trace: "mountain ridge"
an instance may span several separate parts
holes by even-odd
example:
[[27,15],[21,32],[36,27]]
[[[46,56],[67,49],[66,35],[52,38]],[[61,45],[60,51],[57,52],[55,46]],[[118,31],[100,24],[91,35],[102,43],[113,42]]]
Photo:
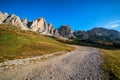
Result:
[[61,26],[58,28],[54,29],[53,25],[51,24],[53,23],[47,23],[45,19],[45,18],[42,17],[34,19],[35,20],[30,21],[25,18],[21,19],[20,18],[20,17],[15,15],[15,14],[8,15],[7,13],[7,16],[5,12],[4,15],[1,11],[0,16],[0,24],[11,23],[12,23],[12,25],[18,26],[23,30],[30,30],[36,32],[40,34],[46,35],[59,37],[66,38],[71,37],[70,34],[71,36],[70,27],[65,25],[66,26]]
[[9,14],[5,13],[0,12],[0,24],[11,23],[16,26],[20,27],[23,30],[30,30],[38,33],[44,35],[52,36],[57,37],[62,39],[73,38],[81,40],[92,40],[97,41],[99,40],[111,42],[111,41],[114,42],[120,43],[120,32],[116,30],[101,28],[103,27],[96,27],[90,30],[86,31],[76,30],[78,31],[72,31],[70,26],[66,25],[63,25],[55,29],[53,25],[51,24],[53,23],[47,23],[45,19],[45,18],[42,17],[35,19],[32,21],[27,20],[26,18],[20,19],[20,17],[15,15],[16,14],[7,15]]

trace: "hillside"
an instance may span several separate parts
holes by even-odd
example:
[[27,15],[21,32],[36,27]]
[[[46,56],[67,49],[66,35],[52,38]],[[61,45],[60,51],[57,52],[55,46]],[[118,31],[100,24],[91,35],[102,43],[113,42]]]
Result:
[[100,49],[100,51],[102,54],[102,56],[104,60],[102,67],[105,72],[105,75],[104,75],[106,79],[107,80],[120,80],[120,49],[109,49],[111,50],[105,49]]
[[74,42],[74,43],[83,45],[92,46],[106,48],[120,48],[120,32],[115,30],[102,28],[93,28],[93,29],[86,31],[80,31],[80,30],[73,33],[75,36],[75,38],[73,38]]
[[[120,69],[120,64],[119,66],[120,60],[119,61],[120,54],[120,32],[116,30],[101,28],[103,27],[97,27],[87,31],[82,31],[80,30],[76,31],[72,31],[70,26],[68,25],[63,25],[55,29],[52,23],[47,23],[45,19],[43,17],[35,19],[36,20],[30,21],[25,18],[21,19],[20,18],[20,17],[13,14],[9,15],[6,13],[0,13],[0,62],[4,62],[5,61],[19,59],[28,58],[36,56],[40,56],[42,55],[49,54],[61,51],[69,51],[74,50],[74,47],[70,46],[68,46],[68,44],[72,44],[81,46],[81,45],[94,47],[99,49],[102,54],[103,59],[104,60],[103,64],[101,63],[100,64],[105,72],[106,73],[105,78],[107,78],[109,80],[116,80],[120,79],[120,73],[119,75]],[[65,61],[65,64],[71,60],[72,60],[76,62],[70,65],[77,64],[77,62],[80,60],[74,60],[79,56],[80,58],[83,54],[84,53],[84,49],[80,48],[81,49],[72,53],[74,53],[68,60],[61,60],[63,61],[62,65]],[[84,61],[81,67],[85,68],[84,67],[85,63],[89,63],[89,61],[94,62],[91,60],[95,59],[93,60],[95,61],[99,59],[94,57],[89,60],[88,60],[85,55],[85,62],[84,64]],[[90,51],[85,54],[87,55],[89,54],[92,48],[89,48],[85,47],[87,48],[85,51]],[[81,68],[82,71],[83,69],[85,72],[85,76],[81,76],[84,77],[85,77],[88,72],[86,70],[89,68],[84,69]],[[81,56],[79,55],[77,56],[75,55],[74,54],[78,54],[80,51]],[[95,51],[99,51],[98,50],[93,50],[92,54]],[[86,65],[87,67],[93,63]],[[93,68],[91,66],[90,70],[95,68]],[[73,78],[76,78],[80,76],[74,77],[73,75]],[[73,60],[73,57],[73,56],[76,57]],[[100,62],[103,60],[100,58]],[[65,65],[62,66],[66,67],[66,65]],[[96,52],[97,54],[100,52]],[[102,56],[99,54],[100,57]],[[79,69],[76,71],[80,70],[80,68]],[[79,62],[78,64],[80,63],[82,62]],[[78,67],[80,65],[76,66]],[[90,56],[91,58],[91,53]]]
[[8,60],[18,59],[19,58],[23,58],[37,56],[47,54],[54,53],[52,52],[65,51],[65,50],[69,51],[73,49],[73,47],[70,47],[65,44],[59,42],[49,37],[41,35],[37,33],[27,30],[22,30],[18,27],[14,26],[11,24],[1,24],[0,27],[0,62]]

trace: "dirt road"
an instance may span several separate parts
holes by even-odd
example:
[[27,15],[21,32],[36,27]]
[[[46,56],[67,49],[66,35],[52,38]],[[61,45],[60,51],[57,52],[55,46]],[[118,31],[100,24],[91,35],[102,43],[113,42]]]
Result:
[[3,71],[5,72],[0,73],[0,80],[103,80],[103,72],[101,68],[102,59],[101,59],[99,51],[97,49],[89,47],[85,47],[79,46],[81,47],[77,47],[77,49],[75,51],[69,52],[65,54],[58,56],[54,58],[49,59],[45,61],[34,63],[36,64],[30,64],[26,66],[21,67],[16,67],[12,69],[8,70]]

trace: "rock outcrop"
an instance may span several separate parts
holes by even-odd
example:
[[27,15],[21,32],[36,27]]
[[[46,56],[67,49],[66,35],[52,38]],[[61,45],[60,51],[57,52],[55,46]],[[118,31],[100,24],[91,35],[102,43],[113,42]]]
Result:
[[46,23],[45,19],[43,18],[39,18],[32,21],[27,21],[26,17],[25,19],[24,17],[22,20],[17,16],[13,14],[12,15],[8,15],[7,13],[2,14],[4,13],[0,12],[0,24],[5,23],[11,23],[11,24],[21,28],[21,29],[25,30],[29,30],[37,32],[44,35],[54,35],[54,31],[53,33],[54,29],[52,24],[50,24]]
[[11,23],[16,26],[18,27],[22,27],[20,28],[24,30],[28,29],[24,26],[19,17],[13,14],[11,15],[10,15],[2,22],[5,23]]
[[26,30],[30,30],[44,35],[48,35],[57,37],[70,38],[72,35],[71,30],[69,26],[62,26],[57,29],[54,30],[53,25],[50,23],[49,25],[44,18],[39,18],[32,21],[27,21],[26,17],[25,19],[24,17],[22,20],[17,16],[13,14],[11,15],[6,14],[8,13],[4,13],[4,14],[0,12],[0,24],[5,23],[11,23],[11,24],[21,28],[21,29]]
[[5,23],[11,23],[16,26],[19,27],[24,30],[29,30],[34,31],[40,34],[47,35],[56,36],[54,37],[69,38],[73,37],[75,38],[79,38],[79,40],[86,39],[90,39],[99,40],[97,39],[101,40],[100,39],[104,40],[119,41],[120,43],[120,32],[116,31],[117,30],[112,30],[101,28],[96,28],[86,31],[71,31],[70,26],[60,26],[59,28],[55,29],[54,29],[52,24],[48,24],[44,18],[39,18],[32,21],[27,21],[26,17],[25,19],[24,17],[22,20],[17,16],[13,14],[12,15],[8,15],[7,13],[2,14],[4,13],[0,12],[0,24]]
[[42,32],[45,30],[45,26],[47,25],[44,19],[45,18],[39,18],[33,21],[28,23],[28,27],[33,31]]
[[55,36],[60,36],[60,35],[57,28],[56,30],[55,28],[54,33]]
[[47,26],[46,26],[44,34],[52,35],[50,34],[54,35],[53,34],[54,29],[52,24],[47,24]]
[[65,38],[70,38],[72,35],[71,30],[69,26],[61,26],[56,30],[54,32],[55,35],[59,35]]
[[8,17],[8,14],[6,13],[2,14],[4,13],[0,12],[0,24],[2,24],[4,20]]
[[46,35],[53,35],[53,29],[54,31],[52,24],[47,24],[44,18],[39,18],[31,22],[28,22],[27,26],[33,31]]
[[23,26],[27,27],[28,22],[26,18],[24,18],[21,20],[23,24]]

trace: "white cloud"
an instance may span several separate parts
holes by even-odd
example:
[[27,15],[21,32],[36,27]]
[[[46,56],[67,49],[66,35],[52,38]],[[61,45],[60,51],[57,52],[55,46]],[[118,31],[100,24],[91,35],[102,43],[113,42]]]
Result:
[[114,24],[110,25],[110,28],[118,28],[120,25],[120,24]]
[[104,26],[105,28],[114,29],[120,28],[120,20],[117,20],[113,21],[108,24]]

